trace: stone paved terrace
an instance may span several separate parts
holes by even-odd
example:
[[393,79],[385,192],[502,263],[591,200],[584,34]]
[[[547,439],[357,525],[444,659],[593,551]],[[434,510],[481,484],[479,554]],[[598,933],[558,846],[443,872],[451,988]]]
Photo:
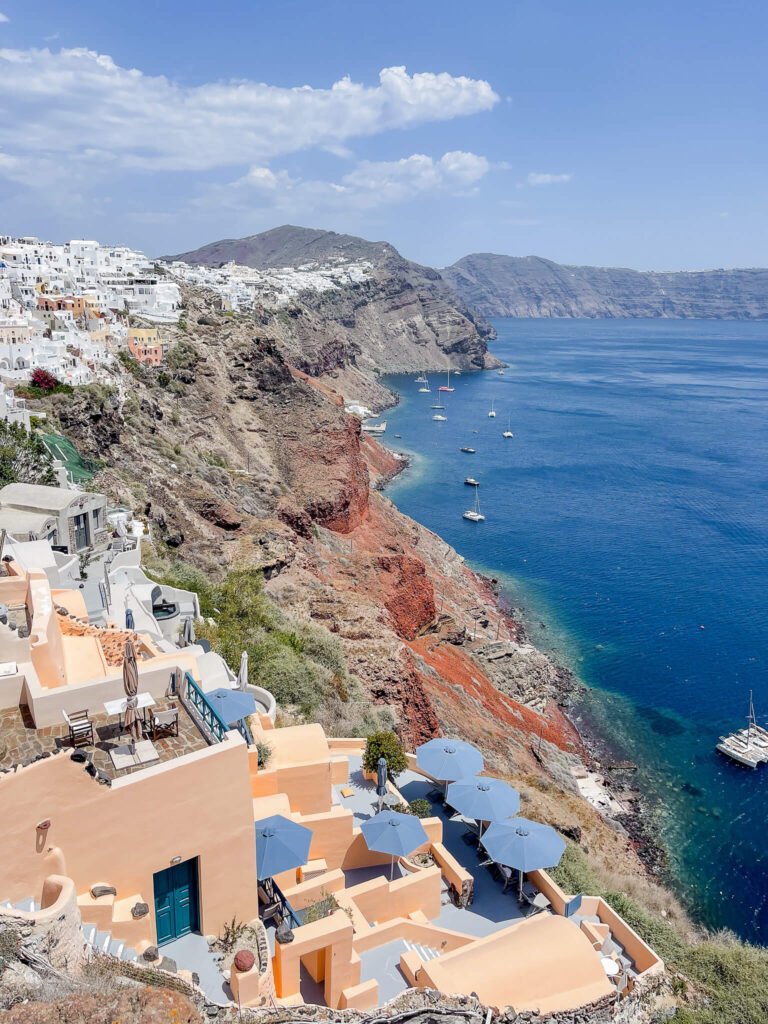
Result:
[[[178,700],[174,700],[179,710],[179,735],[159,738],[153,742],[160,759],[149,763],[117,771],[112,764],[109,751],[119,745],[123,745],[128,742],[127,734],[118,735],[118,720],[107,716],[102,710],[100,715],[91,708],[91,718],[94,724],[95,745],[81,746],[93,761],[94,765],[112,779],[121,777],[207,747],[207,742],[195,723]],[[26,705],[20,707],[0,710],[0,769],[8,769],[19,763],[27,763],[42,753],[71,748],[68,727],[62,718],[62,725],[36,730]],[[156,701],[155,709],[160,712],[170,706],[171,700],[161,698]]]

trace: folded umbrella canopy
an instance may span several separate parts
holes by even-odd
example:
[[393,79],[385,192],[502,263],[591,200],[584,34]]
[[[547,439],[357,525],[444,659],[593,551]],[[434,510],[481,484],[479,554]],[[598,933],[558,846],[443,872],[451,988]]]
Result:
[[273,815],[255,822],[257,865],[257,879],[262,880],[299,867],[307,863],[313,833],[310,829],[280,815]]
[[223,722],[230,726],[256,713],[256,703],[254,697],[249,693],[227,688],[218,688],[207,693],[206,697]]
[[126,608],[125,615],[125,629],[132,631],[135,629],[135,623],[134,616],[133,612],[131,608]]
[[507,783],[495,778],[476,776],[462,779],[451,783],[448,787],[446,799],[450,806],[464,816],[482,821],[496,822],[509,818],[518,812],[520,805],[519,793]]
[[507,821],[493,822],[482,837],[482,844],[492,859],[497,863],[518,870],[520,874],[520,890],[522,891],[523,874],[535,870],[556,867],[565,851],[566,843],[552,827],[523,818],[514,818]]
[[477,774],[483,770],[484,764],[482,754],[471,744],[457,739],[439,738],[428,741],[417,748],[416,755],[417,766],[435,779],[442,782],[451,782]]
[[379,757],[377,764],[377,779],[376,792],[378,799],[378,811],[382,810],[384,799],[388,794],[387,783],[388,774],[387,767],[387,763],[385,757]]
[[122,671],[124,691],[127,697],[124,725],[131,737],[131,747],[135,750],[135,742],[141,738],[141,726],[138,713],[138,689],[139,679],[135,648],[130,636],[125,643]]
[[392,858],[391,878],[394,872],[394,857],[406,856],[428,841],[428,836],[420,820],[413,815],[386,810],[377,814],[369,820],[362,823],[361,828],[368,849],[375,852],[390,854]]
[[237,678],[237,688],[242,691],[245,691],[248,684],[248,652],[244,649],[241,654],[241,658],[239,670]]

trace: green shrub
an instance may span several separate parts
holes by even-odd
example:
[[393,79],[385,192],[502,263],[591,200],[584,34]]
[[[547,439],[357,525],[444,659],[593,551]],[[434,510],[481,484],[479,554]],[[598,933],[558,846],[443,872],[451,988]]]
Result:
[[433,815],[433,811],[431,803],[427,799],[421,798],[417,798],[410,802],[408,809],[411,814],[421,819],[430,817]]
[[372,734],[368,737],[363,757],[363,767],[367,772],[376,772],[379,758],[384,757],[387,762],[389,776],[395,777],[407,769],[407,760],[399,739],[393,731],[380,731]]
[[272,747],[267,742],[257,742],[256,747],[259,767],[263,768],[267,768],[273,754]]
[[56,483],[51,454],[41,438],[36,434],[30,433],[21,425],[0,420],[0,486],[16,482],[52,485]]

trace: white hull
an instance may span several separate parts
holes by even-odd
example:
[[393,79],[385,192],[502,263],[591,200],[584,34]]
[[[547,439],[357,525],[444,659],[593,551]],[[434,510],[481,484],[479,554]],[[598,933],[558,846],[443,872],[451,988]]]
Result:
[[471,510],[463,513],[463,518],[473,522],[481,522],[485,520],[485,516],[482,514]]
[[435,415],[432,417],[433,421],[447,421],[447,417],[442,415]]
[[386,430],[388,422],[384,421],[379,424],[362,424],[362,431],[374,435],[382,435]]
[[504,431],[502,436],[505,438],[513,438],[514,436],[513,432],[509,431]]

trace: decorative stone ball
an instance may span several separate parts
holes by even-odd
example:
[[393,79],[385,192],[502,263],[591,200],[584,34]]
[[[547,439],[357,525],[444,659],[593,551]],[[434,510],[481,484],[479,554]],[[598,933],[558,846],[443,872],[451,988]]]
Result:
[[253,968],[255,961],[254,954],[248,950],[239,950],[234,957],[234,967],[240,972],[245,972],[249,971]]
[[142,955],[144,960],[149,962],[153,962],[157,960],[159,956],[159,952],[157,946],[148,946],[144,951]]

